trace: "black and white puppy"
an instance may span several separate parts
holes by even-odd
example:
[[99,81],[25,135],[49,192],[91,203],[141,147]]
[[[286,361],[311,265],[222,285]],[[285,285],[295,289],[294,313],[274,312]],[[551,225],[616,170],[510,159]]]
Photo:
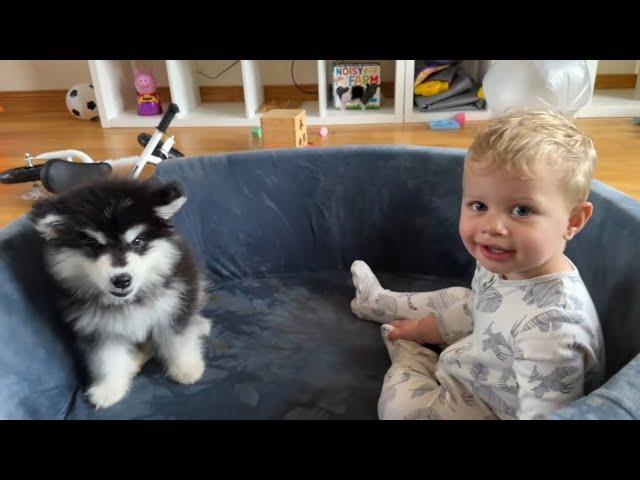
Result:
[[121,179],[108,179],[81,186],[59,196],[37,202],[29,216],[45,241],[45,262],[50,273],[65,294],[61,306],[63,318],[72,326],[84,355],[91,382],[87,395],[96,408],[108,407],[122,399],[126,394],[134,377],[150,355],[156,354],[166,367],[169,377],[180,383],[191,384],[201,378],[205,369],[202,349],[203,339],[210,334],[210,321],[200,314],[205,298],[205,281],[192,255],[169,221],[187,199],[178,183],[161,184]]

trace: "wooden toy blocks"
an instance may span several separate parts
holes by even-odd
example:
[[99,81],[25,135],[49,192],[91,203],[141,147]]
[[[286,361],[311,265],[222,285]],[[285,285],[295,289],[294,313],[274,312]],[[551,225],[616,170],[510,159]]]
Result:
[[263,140],[263,148],[269,148],[304,147],[308,144],[307,134],[306,117],[306,111],[301,109],[274,109],[264,113],[261,117],[261,125]]

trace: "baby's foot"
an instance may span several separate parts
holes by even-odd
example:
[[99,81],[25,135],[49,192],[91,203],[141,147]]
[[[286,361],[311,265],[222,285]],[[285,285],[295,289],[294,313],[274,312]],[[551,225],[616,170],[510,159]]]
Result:
[[355,260],[351,266],[352,280],[356,290],[356,296],[351,302],[351,307],[352,311],[358,318],[367,319],[371,315],[365,315],[365,306],[368,314],[371,306],[370,304],[379,292],[384,290],[367,264],[360,260]]

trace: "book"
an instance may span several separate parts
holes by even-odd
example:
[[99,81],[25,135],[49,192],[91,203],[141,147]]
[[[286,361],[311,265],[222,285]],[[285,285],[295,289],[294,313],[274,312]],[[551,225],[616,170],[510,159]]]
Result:
[[365,63],[341,63],[335,62],[332,67],[333,91],[334,107],[337,109],[346,110],[380,109],[382,104],[381,97],[381,68],[379,62]]

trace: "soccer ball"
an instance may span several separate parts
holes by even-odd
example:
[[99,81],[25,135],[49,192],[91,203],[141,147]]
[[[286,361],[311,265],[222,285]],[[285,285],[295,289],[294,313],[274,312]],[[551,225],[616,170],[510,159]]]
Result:
[[66,94],[66,106],[70,113],[76,118],[84,120],[93,120],[99,118],[98,110],[93,85],[85,83],[81,83],[73,86]]

